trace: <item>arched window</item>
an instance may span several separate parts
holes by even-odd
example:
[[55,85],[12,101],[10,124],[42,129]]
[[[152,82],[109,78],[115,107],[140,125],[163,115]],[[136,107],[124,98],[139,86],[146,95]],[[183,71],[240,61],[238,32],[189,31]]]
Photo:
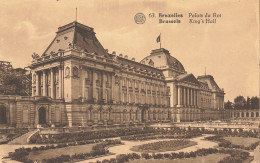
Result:
[[133,114],[133,110],[131,110],[130,113],[130,120],[132,121],[134,117]]
[[247,111],[246,113],[246,117],[249,117],[249,113]]
[[127,111],[125,109],[123,112],[123,121],[127,121]]
[[153,114],[153,120],[156,120],[156,111],[154,109]]
[[251,117],[254,117],[254,112],[251,112]]
[[0,124],[6,124],[7,122],[7,117],[6,112],[7,112],[6,108],[2,105],[0,107]]
[[133,81],[129,80],[129,84],[128,87],[132,87],[132,82]]
[[151,115],[151,111],[149,109],[148,114],[148,120],[151,120],[152,119]]
[[140,111],[136,110],[136,121],[139,121],[139,117],[137,116],[139,116],[139,112]]
[[96,111],[93,111],[93,120],[98,120],[98,111],[94,110]]
[[135,103],[139,103],[139,101],[138,94],[135,94]]
[[168,111],[168,120],[171,120],[171,111]]
[[158,119],[161,120],[161,112],[159,110],[158,115]]

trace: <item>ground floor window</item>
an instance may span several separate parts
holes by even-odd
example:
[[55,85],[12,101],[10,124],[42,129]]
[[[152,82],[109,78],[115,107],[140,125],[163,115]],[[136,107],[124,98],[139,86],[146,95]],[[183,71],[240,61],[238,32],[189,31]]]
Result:
[[6,108],[4,106],[0,106],[0,124],[6,124],[7,122],[7,118],[6,115],[7,117],[6,112]]

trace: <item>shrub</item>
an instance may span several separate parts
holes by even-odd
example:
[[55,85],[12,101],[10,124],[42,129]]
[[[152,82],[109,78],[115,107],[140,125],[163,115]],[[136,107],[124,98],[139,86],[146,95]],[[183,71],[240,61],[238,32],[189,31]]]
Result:
[[101,162],[104,163],[109,163],[110,161],[111,160],[105,159]]
[[153,157],[155,159],[162,159],[163,158],[163,154],[159,153],[158,154],[154,154]]
[[127,156],[128,155],[123,154],[119,154],[121,155],[117,155],[116,158],[117,162],[120,163],[128,162],[129,160]]
[[149,154],[147,153],[141,153],[142,158],[149,159],[151,158]]
[[163,156],[165,157],[163,158],[170,158],[171,155],[167,153],[166,152]]
[[111,158],[109,161],[109,163],[117,163],[115,158]]

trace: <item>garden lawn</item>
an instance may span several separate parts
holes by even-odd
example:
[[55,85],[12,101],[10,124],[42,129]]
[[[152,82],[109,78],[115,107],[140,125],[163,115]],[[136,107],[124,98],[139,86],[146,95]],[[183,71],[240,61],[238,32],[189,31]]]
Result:
[[169,141],[162,141],[150,143],[137,146],[132,147],[131,149],[132,151],[141,152],[154,153],[158,152],[173,151],[178,150],[192,146],[197,145],[197,143],[192,141],[186,140],[171,140]]
[[227,154],[222,154],[216,153],[218,154],[210,154],[206,156],[198,156],[195,158],[176,159],[172,160],[167,159],[159,160],[151,159],[145,160],[141,159],[143,160],[135,160],[128,162],[131,163],[159,163],[157,162],[164,163],[174,163],[172,162],[177,163],[216,163],[225,157],[230,156]]
[[246,147],[250,146],[250,145],[259,141],[259,139],[257,138],[253,138],[237,137],[224,137],[224,139],[230,142],[235,145],[244,145]]
[[70,146],[68,147],[52,149],[45,150],[39,151],[34,151],[30,152],[27,158],[36,161],[41,161],[43,159],[48,159],[56,157],[63,155],[71,155],[83,153],[89,153],[92,149],[93,146],[97,144],[88,144],[86,145]]

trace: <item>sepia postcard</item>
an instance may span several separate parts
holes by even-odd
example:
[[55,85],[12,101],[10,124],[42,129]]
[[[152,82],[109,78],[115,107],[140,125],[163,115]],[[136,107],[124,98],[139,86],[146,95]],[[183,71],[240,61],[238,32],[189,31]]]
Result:
[[259,18],[259,0],[98,0],[0,0],[0,163],[59,163],[68,162],[91,163],[172,163],[260,163],[260,109]]

